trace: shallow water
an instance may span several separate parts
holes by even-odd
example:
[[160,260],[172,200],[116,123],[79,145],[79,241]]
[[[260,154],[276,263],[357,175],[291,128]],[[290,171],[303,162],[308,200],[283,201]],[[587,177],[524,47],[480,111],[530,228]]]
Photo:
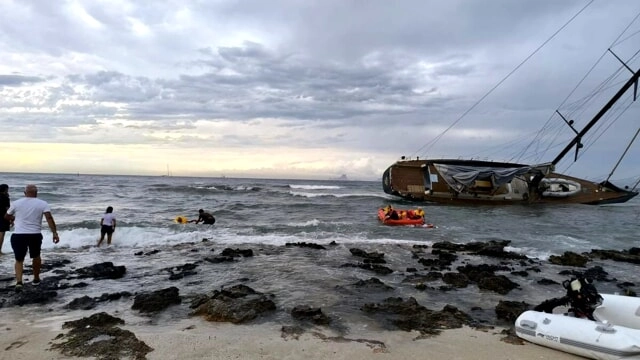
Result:
[[[39,197],[50,202],[62,242],[54,246],[45,228],[43,259],[70,259],[75,269],[106,261],[128,268],[123,279],[91,281],[90,286],[59,294],[59,304],[65,304],[82,295],[94,296],[121,291],[138,292],[177,286],[185,298],[242,282],[260,292],[274,294],[279,311],[275,319],[287,319],[286,311],[299,304],[321,307],[324,312],[350,326],[375,326],[359,309],[365,303],[378,302],[387,297],[415,297],[420,304],[436,310],[451,302],[469,314],[476,305],[483,309],[472,313],[477,318],[492,322],[494,307],[501,298],[532,303],[563,294],[560,286],[539,286],[536,281],[544,277],[560,282],[565,279],[557,273],[565,267],[545,265],[543,273],[532,273],[527,277],[508,276],[522,287],[505,296],[478,291],[476,286],[444,292],[437,289],[443,282],[428,283],[433,289],[417,290],[413,284],[403,282],[410,267],[423,268],[412,255],[413,244],[429,245],[442,241],[465,243],[473,241],[506,240],[511,242],[508,250],[543,260],[566,251],[587,252],[593,249],[627,249],[637,245],[640,202],[635,199],[625,204],[606,206],[579,205],[552,207],[529,206],[475,207],[425,206],[428,221],[435,224],[437,228],[387,227],[377,222],[376,209],[390,203],[399,208],[416,206],[383,193],[378,182],[274,180],[203,178],[21,174],[1,174],[0,181],[9,183],[11,199],[18,200],[26,183],[39,185]],[[348,250],[353,247],[385,253],[386,264],[394,273],[382,276],[359,268],[341,266],[360,262]],[[100,217],[107,206],[114,206],[118,224],[111,247],[96,248]],[[601,265],[617,281],[635,281],[635,267],[631,264],[592,261],[588,266]],[[226,247],[254,250],[254,256],[231,263],[213,264],[202,259],[219,254]],[[199,207],[212,212],[218,220],[214,226],[175,223],[173,219],[179,215],[195,218]],[[352,283],[376,277],[395,289],[387,293],[357,290]],[[197,275],[170,282],[167,268],[197,262]],[[127,312],[132,300],[123,299],[112,303],[99,305],[101,311]],[[13,276],[13,261],[11,254],[0,257],[0,271],[4,278]],[[327,250],[283,246],[297,241],[327,245]],[[499,263],[497,259],[462,256],[459,262],[482,262]],[[602,292],[619,291],[612,282],[596,284]],[[1,251],[10,253],[9,234]],[[170,310],[185,315],[187,305]],[[133,254],[158,250],[156,254],[143,256]],[[333,241],[338,245],[328,246]]]

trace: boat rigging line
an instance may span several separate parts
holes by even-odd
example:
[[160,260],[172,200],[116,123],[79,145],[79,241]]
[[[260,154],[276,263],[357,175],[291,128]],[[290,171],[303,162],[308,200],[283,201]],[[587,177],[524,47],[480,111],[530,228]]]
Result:
[[634,73],[634,74],[625,84],[605,105],[593,118],[573,139],[552,161],[552,165],[556,165],[574,145],[577,145],[576,151],[580,148],[582,144],[580,142],[582,138],[598,121],[632,85],[636,84],[640,76],[640,69]]
[[566,27],[579,15],[596,0],[591,0],[557,30],[511,71],[478,100],[447,128],[433,139],[425,144],[411,155],[411,158],[425,149],[428,150],[441,138],[477,106],[521,67]]
[[618,161],[613,168],[605,181],[609,181],[609,180],[622,160],[633,143],[640,132],[640,128],[638,128],[638,129],[630,142],[627,146],[625,150]]
[[[626,37],[625,39],[621,40],[620,39],[636,21],[640,15],[640,11],[629,23],[625,28],[611,44],[607,50],[602,53],[602,54],[594,64],[572,90],[558,106],[557,109],[560,109],[577,90],[586,79],[609,52],[613,53],[610,49],[618,44],[623,42],[633,36],[633,34]],[[586,103],[600,91],[604,89],[606,84],[608,83],[619,74],[620,70],[619,68],[616,72],[607,79],[601,83],[599,90],[594,90],[590,95],[582,99],[583,103]],[[517,162],[535,142],[536,144],[542,132],[542,130],[528,145],[523,148],[519,155],[515,157]],[[555,113],[548,118],[546,124],[541,128],[545,129],[549,125],[555,114]],[[556,136],[559,135],[559,132],[555,132]],[[636,56],[637,52],[636,53],[632,58]],[[555,111],[559,114],[558,110]]]

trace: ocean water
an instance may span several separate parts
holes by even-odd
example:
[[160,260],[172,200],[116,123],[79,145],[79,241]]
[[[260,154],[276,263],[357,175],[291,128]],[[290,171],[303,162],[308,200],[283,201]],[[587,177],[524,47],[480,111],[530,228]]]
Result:
[[[275,317],[286,321],[286,310],[301,304],[320,307],[332,317],[352,326],[375,326],[357,310],[363,303],[375,302],[391,296],[414,297],[423,305],[435,310],[451,302],[466,312],[478,306],[485,310],[473,315],[492,322],[493,308],[500,299],[535,302],[563,294],[560,287],[540,287],[536,281],[545,276],[560,282],[564,279],[557,273],[563,268],[546,264],[542,273],[514,279],[521,287],[504,296],[479,291],[474,287],[445,292],[436,289],[441,283],[428,284],[435,289],[422,291],[406,280],[408,267],[421,268],[411,250],[414,244],[428,245],[443,241],[465,243],[473,241],[506,240],[511,242],[507,249],[544,262],[551,255],[559,255],[566,251],[587,252],[593,249],[624,250],[638,245],[640,202],[636,199],[624,204],[601,206],[576,205],[552,207],[533,206],[477,207],[424,206],[427,220],[435,228],[391,227],[381,225],[377,219],[377,209],[388,204],[400,209],[418,206],[383,193],[380,182],[124,176],[30,174],[0,173],[0,183],[9,183],[11,200],[20,199],[25,184],[33,183],[39,187],[39,196],[51,205],[61,240],[56,246],[44,221],[43,261],[53,258],[71,260],[73,269],[106,261],[127,267],[127,275],[123,279],[94,281],[90,286],[59,294],[61,305],[83,295],[98,296],[106,292],[128,291],[137,292],[177,286],[185,298],[242,282],[258,291],[274,294],[278,308],[285,311]],[[381,275],[342,264],[359,262],[349,251],[353,247],[385,253],[386,265],[394,270],[393,274]],[[97,248],[101,216],[108,205],[114,207],[118,225],[110,247]],[[232,263],[213,264],[202,260],[220,253],[225,248],[253,249],[255,256]],[[636,282],[633,264],[593,261],[588,266],[601,265],[618,281]],[[349,285],[375,276],[395,289],[388,293],[361,293]],[[178,224],[173,220],[180,215],[194,220],[200,208],[213,213],[217,221],[215,225]],[[169,281],[167,269],[187,263],[198,263],[197,274],[177,281]],[[13,259],[11,254],[0,257],[0,278],[13,276]],[[284,246],[298,242],[335,245],[323,250]],[[132,304],[124,302],[102,305],[105,311],[124,311]],[[597,286],[603,292],[619,291],[613,283],[602,283]],[[10,253],[9,231],[2,249],[3,253]],[[140,256],[135,254],[158,250],[156,254]]]

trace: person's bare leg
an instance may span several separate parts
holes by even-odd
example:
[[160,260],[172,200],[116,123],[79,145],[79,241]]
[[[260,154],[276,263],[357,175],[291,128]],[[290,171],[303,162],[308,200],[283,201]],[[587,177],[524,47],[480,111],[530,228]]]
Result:
[[41,260],[41,257],[37,257],[37,258],[32,259],[33,273],[33,281],[38,282],[40,281]]
[[111,245],[112,235],[112,233],[108,234],[107,235],[107,245]]
[[97,245],[99,248],[104,239],[104,234],[101,234],[101,236],[97,244]]
[[14,269],[15,267],[16,282],[18,283],[22,283],[23,271],[23,262],[21,261],[16,261],[15,264]]

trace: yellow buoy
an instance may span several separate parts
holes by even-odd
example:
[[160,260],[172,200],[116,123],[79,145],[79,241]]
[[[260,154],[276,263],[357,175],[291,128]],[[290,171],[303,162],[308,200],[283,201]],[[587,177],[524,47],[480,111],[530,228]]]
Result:
[[175,222],[182,224],[184,224],[188,223],[188,219],[186,217],[182,216],[178,216],[175,218]]

